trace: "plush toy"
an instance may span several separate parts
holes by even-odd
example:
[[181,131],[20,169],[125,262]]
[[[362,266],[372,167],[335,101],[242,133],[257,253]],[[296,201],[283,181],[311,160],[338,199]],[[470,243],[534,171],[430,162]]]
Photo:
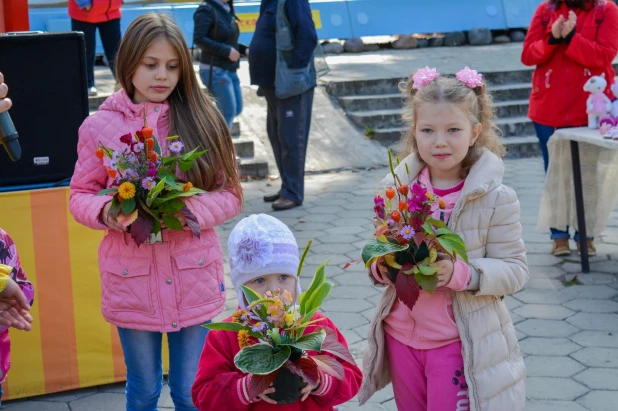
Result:
[[607,82],[605,78],[604,72],[601,76],[592,76],[585,84],[583,90],[591,93],[587,100],[587,110],[589,121],[588,128],[597,129],[599,128],[600,120],[606,116],[611,110],[612,106],[611,102],[604,92],[607,86]]

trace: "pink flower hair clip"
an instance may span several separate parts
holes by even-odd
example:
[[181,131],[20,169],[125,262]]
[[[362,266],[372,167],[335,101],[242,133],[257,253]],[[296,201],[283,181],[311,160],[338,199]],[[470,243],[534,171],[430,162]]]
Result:
[[436,78],[440,75],[435,68],[429,68],[427,65],[426,67],[418,70],[412,77],[414,82],[411,88],[419,89],[427,84]]
[[456,78],[463,83],[468,87],[472,89],[476,87],[482,87],[483,85],[482,79],[482,75],[475,70],[471,70],[468,66],[461,70],[456,74]]

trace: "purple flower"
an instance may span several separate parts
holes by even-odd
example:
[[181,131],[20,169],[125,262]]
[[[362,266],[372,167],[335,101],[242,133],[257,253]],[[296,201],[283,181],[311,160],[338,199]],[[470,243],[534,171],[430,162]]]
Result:
[[395,224],[395,222],[391,217],[387,222],[388,227],[393,227]]
[[374,210],[380,219],[384,219],[385,213],[383,208],[376,205],[375,207],[374,205]]
[[128,180],[135,180],[139,179],[139,175],[133,170],[129,168],[130,169],[126,169],[123,173],[123,177]]
[[135,154],[131,153],[132,154],[129,154],[127,158],[128,162],[132,164],[133,165],[137,165],[139,164],[139,160],[137,156]]
[[264,322],[258,322],[252,327],[252,331],[255,332],[259,332],[263,331],[267,328],[267,324]]
[[268,316],[267,319],[269,322],[274,323],[278,321],[279,319],[279,317],[275,316]]
[[157,172],[156,168],[152,167],[148,169],[147,174],[148,177],[155,177],[157,173]]
[[142,187],[147,190],[149,190],[155,187],[156,184],[153,178],[149,177],[147,178],[142,180]]
[[173,141],[175,142],[171,143],[169,147],[170,151],[174,152],[175,153],[179,153],[182,149],[184,147],[182,143],[179,141]]
[[401,229],[400,234],[404,239],[408,240],[414,236],[415,235],[415,231],[414,230],[410,225],[406,225]]
[[142,143],[136,143],[134,146],[134,152],[138,153],[143,151],[144,149],[144,144]]
[[379,195],[377,195],[374,199],[374,203],[376,207],[385,207],[385,205],[384,198]]

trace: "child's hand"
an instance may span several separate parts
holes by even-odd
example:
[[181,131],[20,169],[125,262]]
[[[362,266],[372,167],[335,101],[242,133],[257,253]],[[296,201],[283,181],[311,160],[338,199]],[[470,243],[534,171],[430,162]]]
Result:
[[264,401],[271,404],[276,404],[278,403],[267,395],[268,394],[273,393],[275,392],[275,388],[271,386],[272,387],[267,388],[263,393],[257,397]]
[[560,39],[562,36],[562,32],[565,21],[564,17],[562,15],[553,23],[551,31],[552,31],[552,36],[556,39]]
[[301,398],[301,402],[305,401],[306,399],[311,393],[314,390],[320,385],[320,381],[319,374],[318,375],[318,381],[316,385],[312,385],[308,383],[307,384],[301,391],[301,394],[303,394]]
[[108,202],[104,207],[100,214],[100,218],[101,222],[109,228],[109,229],[121,232],[125,231],[124,227],[110,214],[111,202]]
[[379,257],[377,261],[376,262],[376,266],[379,274],[383,281],[387,284],[394,285],[388,276],[388,267],[386,264],[384,257]]
[[437,268],[438,282],[437,287],[446,286],[450,281],[453,275],[454,269],[454,264],[450,257],[440,254],[438,258],[440,259],[430,266]]

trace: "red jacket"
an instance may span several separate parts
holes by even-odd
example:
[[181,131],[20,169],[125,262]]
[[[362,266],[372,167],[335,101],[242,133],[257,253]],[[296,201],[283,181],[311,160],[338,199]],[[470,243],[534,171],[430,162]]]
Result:
[[521,59],[522,63],[529,66],[537,66],[533,74],[532,87],[529,108],[529,117],[532,121],[545,125],[556,127],[582,126],[589,123],[586,111],[586,103],[589,93],[583,90],[584,85],[590,76],[604,73],[608,83],[606,93],[611,100],[612,96],[609,88],[614,80],[615,72],[612,63],[618,51],[618,8],[612,1],[608,1],[602,6],[595,6],[593,2],[589,10],[573,9],[577,15],[576,31],[568,45],[564,43],[553,45],[549,44],[552,25],[561,15],[568,19],[569,8],[564,2],[552,12],[548,2],[541,3],[535,13],[525,40]]
[[[320,372],[321,382],[320,386],[303,402],[298,401],[288,405],[273,405],[260,400],[252,403],[245,393],[248,376],[236,368],[234,364],[234,356],[240,351],[237,339],[237,333],[229,331],[210,331],[207,336],[205,346],[200,359],[196,378],[192,390],[193,403],[201,411],[240,410],[262,411],[332,411],[334,406],[342,404],[353,398],[359,390],[362,380],[362,373],[358,366],[350,364],[344,361],[340,361],[345,370],[345,379],[342,381]],[[331,328],[337,332],[339,342],[348,347],[344,337],[329,319],[318,313],[312,319],[325,318],[319,325]],[[307,327],[305,334],[316,331],[317,324]]]
[[92,0],[92,8],[88,11],[85,9],[80,9],[75,1],[76,0],[68,0],[68,7],[69,15],[72,19],[84,22],[93,23],[99,23],[121,18],[121,7],[123,3],[123,0]]

